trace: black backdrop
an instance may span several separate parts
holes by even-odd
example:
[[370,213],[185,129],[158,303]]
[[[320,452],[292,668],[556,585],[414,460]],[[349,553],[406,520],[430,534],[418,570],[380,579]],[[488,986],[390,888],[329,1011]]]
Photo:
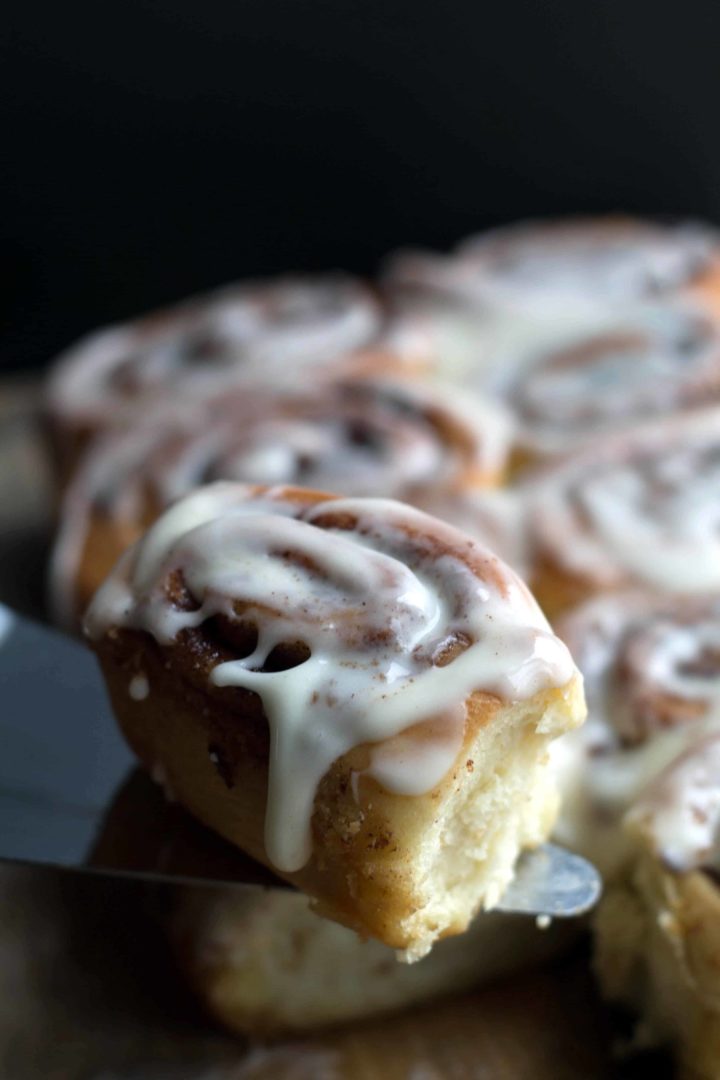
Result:
[[85,329],[243,274],[343,265],[366,272],[387,249],[406,242],[444,246],[471,229],[526,214],[609,209],[699,215],[720,221],[720,5],[714,0],[673,5],[635,0],[343,0],[10,0],[3,17],[0,115],[3,168],[0,363],[12,368],[41,362]]

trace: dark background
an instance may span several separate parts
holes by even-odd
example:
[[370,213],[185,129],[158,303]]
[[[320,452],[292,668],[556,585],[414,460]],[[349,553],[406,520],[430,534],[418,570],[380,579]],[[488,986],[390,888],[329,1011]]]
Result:
[[466,231],[527,214],[616,209],[702,216],[720,221],[720,8],[715,0],[678,5],[620,0],[484,0],[140,0],[124,3],[11,0],[3,18],[0,99],[3,168],[0,363],[8,369],[41,363],[86,329],[244,274],[339,266],[370,272],[387,249],[407,243],[447,246]]

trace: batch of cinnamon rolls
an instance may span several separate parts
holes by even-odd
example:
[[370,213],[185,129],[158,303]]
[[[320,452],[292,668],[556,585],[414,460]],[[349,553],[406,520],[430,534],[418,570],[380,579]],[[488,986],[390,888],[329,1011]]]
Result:
[[720,364],[720,237],[704,226],[612,218],[513,225],[466,240],[447,256],[407,251],[391,257],[373,285],[339,274],[243,283],[89,336],[57,360],[45,399],[61,497],[50,584],[55,618],[84,633],[100,659],[119,724],[140,760],[191,813],[295,887],[260,895],[191,889],[179,898],[170,930],[182,965],[213,1015],[242,1032],[300,1030],[389,1010],[465,987],[558,950],[569,933],[493,912],[522,852],[553,835],[601,868],[605,892],[593,919],[596,969],[603,994],[637,1012],[637,1044],[672,1043],[689,1075],[720,1076]]

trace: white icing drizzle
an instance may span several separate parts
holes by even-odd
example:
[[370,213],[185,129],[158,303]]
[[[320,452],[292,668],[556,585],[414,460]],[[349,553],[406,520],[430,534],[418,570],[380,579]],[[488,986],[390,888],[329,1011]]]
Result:
[[131,429],[94,441],[66,492],[52,562],[51,589],[56,617],[67,626],[73,622],[74,585],[94,515],[140,528],[166,507],[205,482],[224,479],[263,484],[298,484],[319,490],[342,491],[351,495],[381,495],[418,503],[440,488],[450,493],[493,480],[504,470],[512,428],[504,410],[471,394],[399,380],[359,378],[320,382],[312,394],[306,391],[242,390],[201,403],[169,402],[165,408],[145,410]]
[[720,590],[720,426],[720,408],[712,408],[641,429],[635,436],[620,437],[595,448],[553,472],[534,491],[530,513],[531,528],[540,549],[561,565],[605,585],[640,582],[668,592],[697,593]]
[[197,396],[240,376],[271,380],[282,373],[285,378],[296,366],[305,370],[344,352],[368,345],[380,329],[379,311],[369,292],[356,280],[341,274],[312,278],[284,278],[263,282],[248,282],[230,286],[128,324],[111,327],[91,335],[68,350],[56,363],[49,385],[49,402],[52,413],[78,422],[117,421],[123,418],[123,403],[132,404],[154,392],[163,395],[170,386],[174,396]]
[[128,691],[131,698],[136,701],[144,701],[149,695],[149,683],[147,677],[142,674],[136,674],[131,680],[129,684]]
[[593,600],[565,619],[559,628],[584,675],[589,721],[578,735],[588,754],[579,806],[570,807],[581,832],[589,836],[599,827],[615,830],[605,845],[623,844],[616,830],[623,819],[629,832],[644,834],[656,854],[671,868],[681,870],[704,866],[720,867],[720,838],[716,837],[720,808],[720,597],[682,602],[632,591]]
[[[529,592],[508,568],[464,535],[411,508],[388,500],[340,498],[309,503],[291,489],[262,489],[219,483],[196,492],[171,508],[124,558],[94,599],[86,619],[87,632],[96,639],[114,626],[145,630],[163,645],[171,645],[178,633],[219,613],[233,619],[234,601],[243,604],[243,619],[254,621],[259,636],[253,654],[217,665],[210,676],[215,685],[247,688],[260,694],[272,733],[265,848],[272,863],[287,872],[301,868],[311,854],[310,823],[316,787],[333,762],[358,745],[385,743],[421,722],[434,724],[414,781],[408,745],[389,743],[375,752],[372,768],[393,791],[428,790],[441,779],[462,740],[467,696],[481,690],[509,700],[525,699],[547,688],[566,686],[576,671],[566,647],[553,635]],[[309,658],[298,666],[275,673],[262,668],[276,644],[300,640],[309,648]],[[198,610],[184,611],[170,605],[165,590],[167,575],[179,569]],[[451,642],[466,646],[442,667],[437,662]]]

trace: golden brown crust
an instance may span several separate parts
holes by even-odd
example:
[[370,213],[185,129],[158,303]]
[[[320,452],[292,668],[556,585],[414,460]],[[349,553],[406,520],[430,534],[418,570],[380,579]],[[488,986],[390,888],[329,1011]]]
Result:
[[142,523],[125,520],[114,520],[99,512],[94,512],[91,516],[74,583],[74,594],[76,602],[74,615],[79,620],[99,586],[105,579],[124,551],[142,535]]
[[687,288],[687,294],[709,308],[715,318],[720,318],[720,259],[713,259],[709,266]]
[[574,574],[567,568],[562,566],[547,553],[536,553],[532,564],[531,589],[546,616],[551,622],[561,615],[575,608],[601,591],[590,579]]

